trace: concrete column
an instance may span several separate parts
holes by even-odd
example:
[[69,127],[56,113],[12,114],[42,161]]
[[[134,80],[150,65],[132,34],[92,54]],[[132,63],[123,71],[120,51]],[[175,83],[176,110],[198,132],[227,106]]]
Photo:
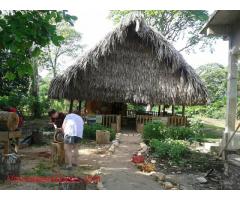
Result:
[[[236,38],[232,36],[229,40],[229,53],[228,68],[227,87],[227,102],[226,115],[225,130],[223,136],[222,144],[224,147],[227,141],[230,137],[232,133],[235,129],[235,126],[237,114],[237,83],[238,65],[237,50],[236,52],[237,46],[237,42]],[[223,155],[223,159],[226,159],[226,155],[224,151]]]

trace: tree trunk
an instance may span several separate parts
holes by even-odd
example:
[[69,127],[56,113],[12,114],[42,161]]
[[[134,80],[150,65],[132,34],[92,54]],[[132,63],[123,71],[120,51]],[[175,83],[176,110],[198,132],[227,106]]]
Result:
[[36,60],[33,60],[33,68],[32,81],[30,91],[31,96],[33,97],[33,101],[31,109],[32,114],[34,118],[38,118],[41,117],[40,103],[39,100],[39,78],[38,65]]

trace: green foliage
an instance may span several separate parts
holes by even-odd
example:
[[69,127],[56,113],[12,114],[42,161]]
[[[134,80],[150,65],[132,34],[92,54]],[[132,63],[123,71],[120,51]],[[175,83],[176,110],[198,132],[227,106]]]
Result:
[[133,110],[137,112],[141,112],[145,111],[145,107],[146,106],[137,104],[131,103],[127,103],[127,109],[129,110]]
[[148,142],[152,139],[164,140],[166,136],[165,133],[165,128],[166,128],[164,124],[160,122],[149,122],[144,125],[143,135],[143,139],[147,142]]
[[59,46],[57,46],[52,42],[44,48],[42,53],[41,54],[39,59],[40,65],[43,69],[51,70],[54,78],[58,73],[59,69],[65,65],[64,61],[65,59],[60,59],[64,57],[62,56],[70,57],[66,59],[75,59],[79,54],[80,54],[83,47],[80,43],[81,43],[81,34],[76,31],[73,27],[66,23],[59,23],[57,26],[57,33],[65,38],[61,41]]
[[201,79],[204,83],[207,88],[209,96],[210,102],[211,103],[206,106],[196,106],[186,107],[186,114],[191,117],[194,116],[198,115],[213,118],[224,118],[226,105],[226,101],[227,79],[227,69],[221,65],[216,63],[212,63],[214,64],[209,64],[201,66],[196,70]]
[[4,75],[3,79],[4,78],[12,80],[16,78],[16,75],[22,76],[32,74],[32,66],[31,59],[35,57],[39,56],[42,47],[44,47],[52,42],[56,45],[60,45],[60,43],[64,38],[56,33],[56,24],[62,21],[65,21],[72,24],[76,17],[70,15],[65,11],[27,11],[15,10],[13,11],[0,11],[0,48],[1,68],[7,67],[15,70],[14,72],[10,71]]
[[223,66],[219,64],[215,63],[211,63],[213,64],[208,64],[200,66],[197,70],[196,70],[201,79],[204,83],[207,88],[211,102],[215,102],[218,100],[220,100],[226,96],[227,82],[227,69]]
[[182,157],[185,156],[188,151],[188,149],[186,143],[182,141],[169,139],[163,141],[155,139],[152,139],[150,142],[150,146],[155,156],[166,159],[167,158],[168,158],[176,162],[179,162]]
[[180,140],[200,140],[202,137],[202,124],[199,122],[192,122],[191,126],[189,127],[183,127],[167,126],[165,125],[161,122],[149,122],[144,125],[143,138],[145,142],[149,142],[152,139],[157,139],[162,141],[167,139]]
[[[174,43],[181,39],[185,42],[183,42],[184,46],[177,50],[181,51],[186,50],[184,51],[188,52],[194,49],[194,47],[198,47],[202,50],[208,47],[212,48],[212,44],[215,38],[200,35],[200,31],[201,29],[208,19],[208,12],[204,10],[143,10],[141,11],[137,11],[142,13],[147,23],[155,28],[159,31],[164,35],[166,39]],[[122,18],[124,16],[133,11],[130,10],[125,11],[116,10],[111,12],[110,17],[117,24]]]
[[86,139],[95,140],[96,138],[96,130],[106,130],[110,132],[110,139],[111,141],[115,139],[115,134],[116,134],[114,130],[112,128],[108,128],[100,124],[98,124],[86,125],[88,124],[84,125],[84,127],[83,138]]

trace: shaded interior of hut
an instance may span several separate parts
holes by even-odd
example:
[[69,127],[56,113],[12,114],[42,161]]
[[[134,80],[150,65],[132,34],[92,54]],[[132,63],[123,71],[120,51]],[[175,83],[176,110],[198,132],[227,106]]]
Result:
[[[122,130],[136,130],[142,133],[143,124],[148,121],[159,120],[167,124],[172,123],[185,123],[185,119],[184,112],[185,108],[186,107],[182,106],[182,112],[179,116],[175,113],[174,106],[164,105],[159,105],[157,111],[152,111],[152,105],[138,104],[137,105],[145,109],[138,110],[130,109],[127,103],[116,102],[108,103],[110,102],[92,101],[86,101],[84,105],[81,110],[81,114],[88,124],[95,123],[100,123],[109,127],[116,129],[116,125]],[[174,122],[174,119],[180,119],[180,122]],[[117,117],[119,120],[118,122]]]

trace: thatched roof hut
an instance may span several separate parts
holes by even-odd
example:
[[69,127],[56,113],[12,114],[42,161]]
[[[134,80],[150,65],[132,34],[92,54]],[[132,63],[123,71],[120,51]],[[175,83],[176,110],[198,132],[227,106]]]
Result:
[[205,87],[200,79],[191,66],[187,64],[180,53],[158,32],[147,25],[141,15],[132,14],[122,20],[120,24],[92,49],[83,56],[63,74],[52,80],[49,91],[49,97],[55,99],[60,99],[62,98],[74,100],[97,100],[107,102],[127,102],[176,105],[187,105],[206,104],[207,100],[207,92]]

